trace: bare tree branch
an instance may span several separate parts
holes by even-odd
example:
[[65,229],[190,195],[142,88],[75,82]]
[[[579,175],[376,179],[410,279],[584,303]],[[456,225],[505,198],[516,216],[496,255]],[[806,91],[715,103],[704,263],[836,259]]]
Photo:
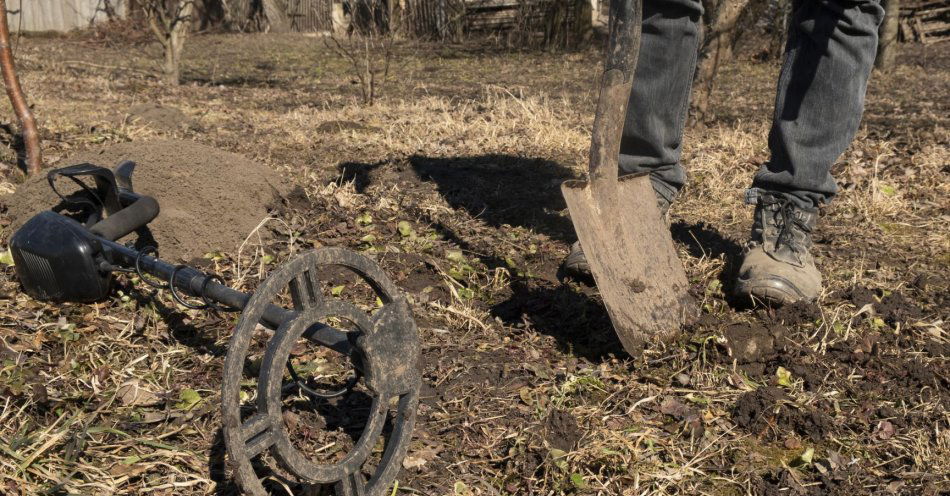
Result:
[[380,0],[354,0],[349,5],[351,9],[349,27],[345,34],[334,32],[325,41],[325,45],[348,62],[352,75],[359,83],[362,104],[373,105],[381,87],[389,77],[393,51],[397,20],[390,5]]
[[38,131],[34,117],[28,105],[15,70],[14,60],[10,42],[10,35],[7,16],[6,0],[0,0],[0,67],[9,99],[21,124],[25,149],[27,174],[32,175],[39,173],[42,165],[41,151]]

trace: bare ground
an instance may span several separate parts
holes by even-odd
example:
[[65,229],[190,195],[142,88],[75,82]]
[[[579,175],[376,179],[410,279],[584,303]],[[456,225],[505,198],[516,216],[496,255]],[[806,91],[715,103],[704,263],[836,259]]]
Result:
[[[191,39],[185,58],[185,86],[165,89],[154,76],[155,47],[87,36],[21,39],[17,54],[24,84],[41,121],[47,163],[99,144],[172,137],[195,140],[263,162],[300,187],[268,217],[273,239],[242,253],[213,253],[205,264],[236,286],[251,288],[274,266],[311,246],[342,245],[373,254],[411,297],[422,335],[425,381],[417,433],[399,481],[398,494],[941,494],[950,491],[950,438],[947,318],[950,253],[948,56],[942,47],[907,46],[899,68],[873,77],[864,127],[835,168],[842,194],[823,214],[815,251],[828,288],[818,303],[777,310],[745,308],[727,296],[752,212],[740,202],[753,170],[768,157],[765,142],[777,64],[743,61],[728,67],[714,100],[717,122],[688,132],[684,151],[691,181],[673,210],[672,230],[705,315],[676,342],[632,358],[622,352],[594,289],[557,278],[557,265],[573,238],[557,185],[583,171],[592,117],[596,51],[554,55],[439,45],[400,46],[390,83],[375,108],[361,107],[343,61],[328,52],[319,38],[264,35],[206,35]],[[0,491],[9,494],[234,494],[223,466],[218,407],[221,365],[233,320],[229,316],[187,310],[133,280],[125,281],[113,299],[98,305],[44,305],[21,295],[10,266],[0,275]],[[0,152],[11,179],[15,138],[7,132]],[[145,392],[148,402],[129,396],[130,384]]]

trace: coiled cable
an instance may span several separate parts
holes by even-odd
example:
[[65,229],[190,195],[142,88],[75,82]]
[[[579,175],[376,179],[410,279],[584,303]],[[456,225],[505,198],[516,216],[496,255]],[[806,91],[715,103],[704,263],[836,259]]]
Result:
[[134,271],[130,270],[128,272],[134,272],[140,279],[150,286],[159,289],[169,289],[173,300],[178,304],[190,309],[211,309],[217,311],[235,311],[236,309],[222,307],[210,298],[207,293],[208,286],[212,281],[224,285],[226,281],[220,276],[215,274],[205,275],[197,296],[201,298],[203,304],[193,304],[186,301],[184,299],[176,288],[174,283],[176,277],[180,271],[189,267],[183,264],[175,266],[169,278],[168,282],[157,282],[146,276],[142,266],[142,258],[150,254],[158,255],[156,246],[146,246],[139,251],[134,260]]
[[159,289],[166,289],[170,286],[166,283],[161,283],[155,282],[145,277],[144,273],[141,267],[141,259],[150,253],[157,254],[157,247],[153,246],[146,246],[140,250],[137,256],[136,256],[134,264],[136,273],[140,279],[150,286]]

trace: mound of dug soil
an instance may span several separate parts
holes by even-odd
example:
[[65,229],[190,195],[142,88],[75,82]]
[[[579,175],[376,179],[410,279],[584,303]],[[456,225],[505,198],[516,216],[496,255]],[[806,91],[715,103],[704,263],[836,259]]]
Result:
[[[133,160],[137,165],[133,177],[134,191],[155,197],[159,202],[162,213],[148,226],[162,256],[171,259],[187,260],[214,251],[233,253],[268,213],[268,209],[289,190],[286,185],[270,168],[239,155],[190,141],[161,140],[157,141],[122,143],[81,152],[61,162],[63,166],[86,162],[110,168],[123,160]],[[59,203],[59,199],[49,187],[45,175],[20,185],[15,193],[0,199],[7,206],[12,225],[6,232],[11,233],[36,213]]]
[[198,129],[198,123],[193,119],[187,116],[179,108],[163,106],[152,103],[146,103],[133,106],[128,111],[123,117],[123,122],[129,124],[139,124],[148,126],[154,129],[168,131]]

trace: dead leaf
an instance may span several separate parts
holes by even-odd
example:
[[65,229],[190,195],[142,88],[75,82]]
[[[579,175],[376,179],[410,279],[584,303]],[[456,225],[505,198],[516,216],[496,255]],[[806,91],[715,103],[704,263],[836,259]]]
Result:
[[422,449],[414,450],[403,460],[403,466],[407,469],[420,468],[430,461],[436,458],[442,450],[443,447],[427,443]]
[[128,465],[120,463],[118,463],[109,468],[109,473],[114,477],[126,476],[131,478],[147,471],[149,466],[137,464]]
[[31,343],[33,350],[39,350],[43,345],[46,340],[46,335],[44,331],[38,331],[32,335]]
[[885,440],[889,439],[894,436],[896,432],[896,428],[891,422],[886,420],[881,420],[877,425],[874,432],[873,437],[880,440]]
[[403,461],[403,467],[408,470],[409,469],[415,469],[420,468],[428,462],[424,458],[411,456],[407,456]]
[[519,394],[520,398],[526,405],[530,405],[533,403],[532,392],[529,387],[526,386],[519,389]]
[[132,380],[121,385],[117,390],[116,395],[122,404],[126,406],[135,406],[152,405],[160,402],[160,398],[154,393],[145,388],[136,380]]
[[900,480],[896,480],[889,483],[886,487],[887,491],[893,494],[897,494],[901,492],[901,490],[906,485],[905,481]]
[[93,371],[95,377],[99,384],[103,384],[109,376],[111,372],[111,368],[107,365],[102,365]]
[[831,466],[832,470],[837,470],[841,468],[845,467],[849,464],[848,460],[844,458],[841,454],[836,451],[830,451],[828,454],[827,459]]
[[704,424],[700,415],[695,409],[691,408],[676,398],[668,397],[659,405],[659,411],[664,414],[672,417],[676,420],[681,422],[688,433],[695,437],[701,437],[704,432]]
[[664,414],[672,416],[678,420],[682,420],[691,414],[691,410],[688,406],[676,399],[671,397],[668,397],[660,404],[659,411]]
[[344,208],[348,208],[354,205],[354,201],[353,196],[343,191],[338,191],[333,195],[339,205]]
[[139,423],[147,424],[161,422],[166,421],[169,417],[166,413],[162,412],[152,411],[146,411],[142,413],[142,417]]

